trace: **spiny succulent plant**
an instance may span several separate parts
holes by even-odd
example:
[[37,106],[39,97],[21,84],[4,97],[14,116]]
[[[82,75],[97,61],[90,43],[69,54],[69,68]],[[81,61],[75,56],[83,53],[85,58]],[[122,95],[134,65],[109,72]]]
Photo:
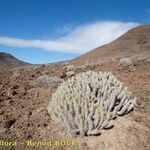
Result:
[[52,100],[50,102],[48,106],[48,110],[49,114],[61,123],[65,127],[66,127],[71,135],[94,135],[99,134],[101,129],[106,129],[114,127],[111,120],[119,116],[129,113],[133,108],[136,102],[136,98],[132,99],[131,95],[126,86],[125,88],[122,82],[121,82],[114,76],[109,72],[103,72],[105,73],[99,72],[99,73],[91,71],[87,71],[76,75],[63,82],[52,96]]
[[53,86],[59,84],[60,86],[60,83],[64,82],[62,81],[64,80],[56,76],[42,75],[40,76],[34,80],[33,79],[30,83],[31,86],[36,87],[43,87],[48,88],[46,87]]

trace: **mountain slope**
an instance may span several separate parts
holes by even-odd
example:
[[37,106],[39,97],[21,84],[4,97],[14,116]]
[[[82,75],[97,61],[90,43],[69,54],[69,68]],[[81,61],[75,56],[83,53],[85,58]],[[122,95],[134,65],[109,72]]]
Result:
[[8,69],[17,67],[21,67],[24,66],[29,65],[29,63],[25,63],[25,62],[19,60],[13,56],[9,54],[2,52],[0,52],[0,69]]
[[80,56],[81,57],[76,58],[75,61],[81,61],[83,62],[91,60],[95,60],[100,59],[100,60],[109,61],[116,58],[126,57],[133,56],[138,56],[142,53],[144,55],[150,55],[150,25],[143,25],[132,29],[122,36],[116,40],[110,43],[92,50],[89,52]]

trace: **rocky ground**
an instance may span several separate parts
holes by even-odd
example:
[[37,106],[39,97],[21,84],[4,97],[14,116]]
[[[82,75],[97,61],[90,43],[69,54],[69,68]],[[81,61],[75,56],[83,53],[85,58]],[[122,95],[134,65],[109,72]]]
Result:
[[[12,147],[0,147],[0,149],[15,149],[20,150],[33,149],[44,150],[42,149],[69,150],[75,149],[84,150],[150,150],[150,58],[148,54],[147,56],[134,58],[131,62],[120,64],[120,60],[113,60],[106,62],[98,62],[80,63],[71,61],[53,64],[32,66],[8,70],[1,70],[0,73],[0,140],[9,141],[17,141],[18,146]],[[52,93],[56,90],[60,83],[61,79],[65,80],[71,76],[87,70],[102,71],[111,71],[120,80],[125,84],[137,99],[138,104],[134,110],[126,116],[118,117],[114,122],[114,127],[109,130],[103,130],[100,136],[80,137],[73,138],[68,135],[66,130],[59,124],[54,121],[47,113],[47,106],[51,98]],[[71,140],[77,145],[72,147],[43,147],[45,146],[37,147],[24,147],[26,146],[20,143],[29,139],[37,141],[64,140]],[[45,77],[43,78],[47,80],[47,76],[55,77],[59,77],[51,82],[47,81],[47,82],[39,80],[40,75]]]

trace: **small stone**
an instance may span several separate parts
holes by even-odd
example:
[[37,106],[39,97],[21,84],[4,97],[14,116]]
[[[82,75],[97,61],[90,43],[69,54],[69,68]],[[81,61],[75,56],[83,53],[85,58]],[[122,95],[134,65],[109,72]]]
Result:
[[21,87],[19,88],[19,92],[18,92],[20,97],[21,97],[27,94],[27,90],[26,92],[25,88]]
[[74,74],[75,76],[75,72],[73,71],[69,71],[65,73],[67,74],[66,75],[69,77],[73,76]]
[[10,119],[12,120],[8,120],[5,125],[6,128],[10,128],[16,121],[16,119]]
[[126,58],[124,58],[120,59],[119,64],[123,66],[127,66],[132,64],[133,63],[132,58],[128,57]]
[[67,66],[66,69],[67,71],[71,71],[76,67],[72,64],[71,64]]

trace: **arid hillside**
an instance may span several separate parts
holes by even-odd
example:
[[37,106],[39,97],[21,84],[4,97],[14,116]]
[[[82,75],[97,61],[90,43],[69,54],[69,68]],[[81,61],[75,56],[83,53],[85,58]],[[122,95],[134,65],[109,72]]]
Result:
[[150,25],[145,25],[137,27],[133,29],[132,29],[116,40],[111,43],[97,48],[83,55],[74,60],[77,61],[83,62],[90,61],[96,61],[100,60],[101,62],[113,61],[123,57],[131,57],[129,56],[136,57],[144,57],[148,55],[150,55]]
[[[74,149],[83,150],[150,150],[150,26],[145,25],[132,29],[118,39],[111,43],[98,48],[71,61],[62,62],[44,65],[33,65],[20,68],[5,70],[0,70],[0,139],[6,141],[16,141],[18,146],[10,147],[1,147],[0,149],[4,150],[8,149],[23,150],[31,149],[38,150],[76,150]],[[51,101],[51,96],[62,82],[75,75],[81,72],[89,71],[87,70],[92,70],[97,72],[102,71],[110,71],[114,75],[128,87],[129,91],[131,91],[134,97],[137,97],[137,104],[133,111],[126,115],[117,118],[113,120],[114,126],[112,129],[106,130],[102,130],[100,136],[70,137],[68,134],[66,128],[52,119],[47,110],[48,103]],[[20,144],[29,140],[38,141],[63,140],[71,140],[76,143],[76,147],[55,147],[33,146],[27,147],[27,144]]]
[[0,52],[0,69],[8,69],[18,67],[20,67],[25,66],[30,64],[28,63],[24,63],[26,62],[21,61],[9,54],[2,52]]

